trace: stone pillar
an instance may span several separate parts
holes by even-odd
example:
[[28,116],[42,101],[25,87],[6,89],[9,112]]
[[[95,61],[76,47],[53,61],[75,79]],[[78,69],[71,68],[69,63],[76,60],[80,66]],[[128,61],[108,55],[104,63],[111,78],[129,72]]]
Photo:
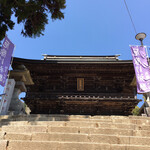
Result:
[[9,112],[8,111],[10,105],[14,90],[15,84],[15,80],[13,79],[7,79],[7,81],[4,91],[4,96],[3,94],[0,106],[0,113],[1,115],[5,115]]
[[20,114],[25,113],[25,105],[19,98],[20,93],[22,92],[26,92],[26,88],[24,82],[20,81],[17,81],[16,84],[16,86],[15,86],[12,98],[9,109],[10,114],[12,111],[14,115],[16,115]]
[[10,73],[10,78],[13,78],[16,82],[16,83],[13,94],[9,109],[9,113],[11,114],[11,113],[15,115],[16,115],[20,114],[25,113],[25,105],[20,99],[19,101],[19,96],[21,92],[26,92],[27,90],[25,86],[26,85],[32,85],[34,84],[31,77],[30,72],[24,65],[20,65],[16,66],[15,70],[11,70]]

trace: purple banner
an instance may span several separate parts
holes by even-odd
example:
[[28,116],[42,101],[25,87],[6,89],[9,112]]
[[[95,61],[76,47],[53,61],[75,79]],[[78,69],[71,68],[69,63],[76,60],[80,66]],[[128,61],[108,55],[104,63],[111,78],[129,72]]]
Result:
[[131,52],[132,54],[134,67],[136,76],[137,86],[137,93],[145,93],[150,92],[150,69],[149,65],[148,58],[145,47],[143,46],[131,46]]
[[6,36],[1,49],[0,50],[0,85],[5,86],[5,84],[7,77],[8,72],[11,61],[12,54],[14,49],[14,44],[9,40],[7,36]]

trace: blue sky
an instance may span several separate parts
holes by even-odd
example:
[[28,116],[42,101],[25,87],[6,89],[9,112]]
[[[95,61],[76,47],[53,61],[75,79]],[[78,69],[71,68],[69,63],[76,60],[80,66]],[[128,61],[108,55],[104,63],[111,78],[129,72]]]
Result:
[[[120,59],[131,59],[131,55],[129,45],[135,45],[140,44],[135,38],[136,33],[135,32],[132,25],[123,0],[67,0],[66,7],[63,11],[65,15],[65,19],[53,21],[49,18],[49,24],[46,26],[45,35],[35,39],[27,38],[22,37],[21,32],[23,25],[16,25],[13,31],[7,31],[7,35],[16,46],[14,56],[17,57],[32,59],[43,59],[42,54],[57,55],[110,55],[121,54]],[[150,0],[126,0],[134,22],[137,32],[144,32],[147,34],[147,38],[143,41],[145,45],[149,45],[150,39]]]
[[[73,0],[67,0],[67,7],[63,11],[65,15],[65,19],[53,21],[49,18],[49,24],[46,26],[45,35],[35,39],[25,38],[20,34],[23,25],[16,25],[14,30],[7,32],[8,37],[12,40],[16,47],[14,54],[15,57],[18,57],[34,59],[40,59],[42,58],[41,54],[60,55],[106,55],[121,54],[120,59],[131,59],[129,44],[139,44],[139,42],[135,40],[135,33],[129,17],[123,0]],[[150,10],[149,8],[150,4],[150,0],[126,0],[127,3],[135,24],[137,32],[144,32],[147,34],[147,38],[143,41],[145,45],[149,45],[150,35],[150,23],[149,18]]]

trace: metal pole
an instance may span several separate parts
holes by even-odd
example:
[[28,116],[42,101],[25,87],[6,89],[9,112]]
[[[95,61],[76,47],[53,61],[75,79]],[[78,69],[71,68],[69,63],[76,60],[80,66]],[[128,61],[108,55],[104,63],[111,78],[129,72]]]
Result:
[[143,39],[140,39],[141,45],[143,48]]

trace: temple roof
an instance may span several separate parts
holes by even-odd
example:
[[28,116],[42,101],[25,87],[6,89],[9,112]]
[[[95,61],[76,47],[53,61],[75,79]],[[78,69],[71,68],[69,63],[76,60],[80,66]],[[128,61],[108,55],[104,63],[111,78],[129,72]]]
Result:
[[84,55],[80,56],[72,55],[49,55],[45,54],[42,56],[44,56],[43,60],[26,59],[20,58],[16,58],[15,56],[14,61],[16,62],[33,63],[41,63],[39,64],[44,63],[131,63],[132,65],[132,60],[118,60],[120,59],[117,57],[121,55],[116,55],[100,56],[92,56]]
[[92,55],[94,56],[87,55],[83,55],[79,56],[80,55],[76,56],[78,55],[50,55],[44,54],[43,57],[44,55],[44,60],[50,60],[65,61],[117,61],[119,60],[118,57],[119,56],[121,55],[116,55],[100,56],[96,56]]

